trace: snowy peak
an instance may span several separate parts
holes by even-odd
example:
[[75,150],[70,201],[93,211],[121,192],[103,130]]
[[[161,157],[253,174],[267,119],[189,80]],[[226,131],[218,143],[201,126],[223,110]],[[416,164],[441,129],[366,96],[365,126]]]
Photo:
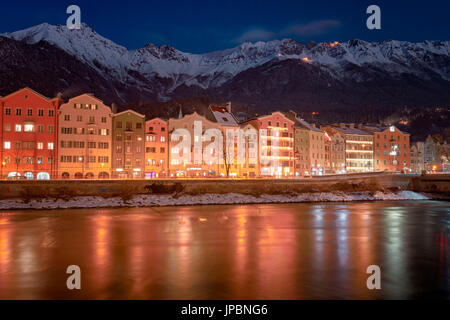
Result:
[[310,64],[328,73],[335,78],[341,79],[350,78],[359,82],[372,78],[346,71],[354,66],[368,66],[368,72],[385,72],[395,77],[404,74],[412,74],[420,78],[440,77],[445,80],[450,80],[450,43],[442,41],[427,41],[420,43],[413,43],[393,40],[380,42],[368,42],[356,39],[341,43],[337,42],[309,43],[305,44],[291,39],[287,39],[253,43],[245,42],[234,48],[202,54],[185,53],[169,46],[157,46],[150,44],[136,50],[129,50],[98,34],[84,23],[80,30],[70,30],[65,26],[44,23],[24,30],[5,34],[4,36],[31,44],[45,41],[65,51],[104,75],[105,79],[112,78],[121,82],[147,86],[155,77],[169,79],[171,83],[167,90],[171,92],[181,85],[196,86],[203,88],[219,87],[240,73],[271,61],[280,61],[288,59]]

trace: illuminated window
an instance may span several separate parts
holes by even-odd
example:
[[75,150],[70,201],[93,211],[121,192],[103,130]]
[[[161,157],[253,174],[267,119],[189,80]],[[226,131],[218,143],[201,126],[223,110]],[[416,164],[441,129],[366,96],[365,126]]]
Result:
[[20,124],[16,124],[15,127],[15,132],[21,132],[22,130],[22,125]]
[[24,127],[24,132],[33,132],[34,130],[34,124],[25,124]]
[[49,142],[47,145],[47,149],[49,150],[53,150],[54,148],[54,143],[53,142]]
[[11,149],[11,142],[9,141],[5,141],[4,144],[4,149]]
[[37,144],[37,148],[38,150],[42,150],[44,147],[44,146],[43,142],[38,142]]

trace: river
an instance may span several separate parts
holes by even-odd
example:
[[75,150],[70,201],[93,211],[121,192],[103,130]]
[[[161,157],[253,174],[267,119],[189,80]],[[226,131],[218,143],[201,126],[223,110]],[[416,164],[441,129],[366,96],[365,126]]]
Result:
[[[0,211],[0,299],[326,299],[371,299],[450,298],[449,236],[450,226],[450,203],[435,201],[388,201],[382,202],[272,204],[174,207],[99,209],[73,209],[46,211]],[[78,265],[81,270],[81,290],[68,290],[66,285],[68,265]],[[381,270],[381,290],[369,290],[365,283],[370,275],[365,272],[369,265],[378,265]]]

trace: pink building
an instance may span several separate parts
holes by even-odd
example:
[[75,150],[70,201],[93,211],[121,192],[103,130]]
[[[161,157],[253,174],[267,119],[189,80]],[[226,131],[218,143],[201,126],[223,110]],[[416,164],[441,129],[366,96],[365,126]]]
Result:
[[245,122],[253,125],[259,132],[259,153],[260,173],[261,177],[267,177],[286,178],[294,176],[294,121],[288,119],[285,115],[280,112],[273,112],[272,114],[259,117]]
[[159,118],[155,118],[150,120],[146,121],[145,126],[145,178],[160,178],[168,176],[168,125],[166,121]]

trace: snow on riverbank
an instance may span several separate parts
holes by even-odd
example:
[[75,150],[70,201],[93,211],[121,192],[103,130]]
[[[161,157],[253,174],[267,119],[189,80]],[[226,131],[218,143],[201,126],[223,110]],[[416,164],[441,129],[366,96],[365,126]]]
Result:
[[390,193],[378,192],[374,193],[366,192],[360,192],[346,193],[342,192],[316,193],[306,193],[295,195],[270,195],[264,194],[259,197],[234,193],[226,194],[179,195],[137,195],[130,200],[125,202],[119,197],[109,198],[105,198],[97,196],[85,196],[75,197],[71,200],[53,199],[36,199],[26,203],[20,199],[14,199],[0,200],[0,210],[25,209],[53,209],[76,208],[129,207],[170,206],[195,205],[230,204],[280,203],[315,202],[367,201],[392,200],[425,200],[429,199],[427,196],[410,191],[400,191],[402,192]]

